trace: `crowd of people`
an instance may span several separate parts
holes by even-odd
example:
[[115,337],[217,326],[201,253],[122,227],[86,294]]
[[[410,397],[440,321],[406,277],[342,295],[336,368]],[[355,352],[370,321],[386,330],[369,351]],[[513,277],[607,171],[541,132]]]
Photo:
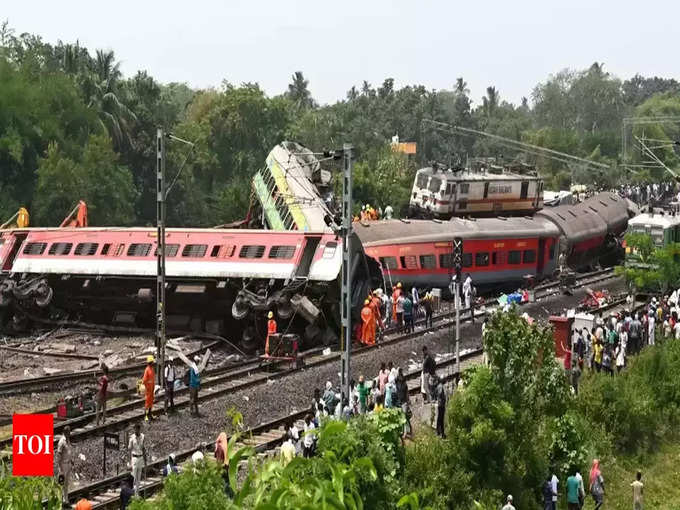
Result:
[[376,209],[369,204],[364,204],[358,214],[353,217],[353,222],[360,222],[377,221],[381,219],[388,220],[392,219],[394,212],[391,205],[387,205],[384,210],[380,206]]
[[627,310],[604,317],[599,313],[592,328],[584,327],[573,331],[571,353],[568,354],[567,367],[571,367],[571,380],[574,391],[578,393],[578,381],[584,370],[592,370],[613,376],[624,369],[629,355],[638,352],[645,346],[655,344],[657,337],[680,339],[680,289],[660,299],[652,296],[645,310],[633,313]]
[[[604,504],[605,492],[605,481],[600,468],[600,463],[599,459],[594,459],[589,473],[587,489],[582,476],[576,467],[572,467],[564,488],[566,494],[567,510],[581,510],[585,505],[588,494],[593,498],[595,510],[600,510]],[[542,488],[544,510],[556,510],[560,487],[560,480],[554,472],[547,476]],[[643,492],[642,473],[638,470],[634,481],[630,484],[632,491],[633,510],[643,510]],[[512,496],[508,496],[510,506],[512,502]],[[514,506],[509,507],[514,510]]]
[[365,300],[361,313],[361,322],[358,327],[356,336],[363,345],[373,345],[386,329],[391,327],[398,331],[415,332],[415,321],[422,317],[425,321],[424,327],[431,327],[435,304],[434,296],[430,290],[421,295],[416,287],[412,287],[409,291],[404,289],[401,282],[397,282],[394,286],[391,295],[380,288],[375,289]]
[[676,187],[674,183],[669,180],[664,182],[651,182],[644,184],[633,184],[621,185],[618,191],[621,196],[629,199],[639,205],[646,204],[650,202],[660,203],[666,200],[673,199],[680,201],[680,191],[674,196]]

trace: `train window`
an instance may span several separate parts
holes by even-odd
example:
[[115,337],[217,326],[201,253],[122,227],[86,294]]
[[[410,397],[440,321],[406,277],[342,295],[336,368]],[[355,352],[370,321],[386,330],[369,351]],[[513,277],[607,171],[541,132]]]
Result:
[[428,189],[429,191],[434,193],[439,191],[442,183],[441,179],[434,177],[432,177],[429,182]]
[[458,208],[461,209],[466,209],[467,207],[467,201],[465,200],[459,200],[458,203]]
[[49,255],[68,255],[72,248],[73,244],[64,242],[52,243],[48,252]]
[[269,258],[289,259],[293,258],[295,252],[296,246],[272,246],[269,252]]
[[416,184],[418,188],[423,188],[427,187],[428,175],[424,173],[422,173],[417,176],[416,180]]
[[182,252],[182,257],[200,258],[205,256],[207,249],[207,245],[203,244],[188,244],[183,247]]
[[119,243],[121,244],[117,244],[116,249],[113,255],[117,257],[121,255],[124,251],[125,245],[124,243]]
[[111,243],[105,243],[102,248],[101,253],[102,256],[104,256],[108,255],[111,245]]
[[442,268],[451,268],[452,266],[452,254],[448,253],[446,254],[440,254],[439,257],[439,267]]
[[555,251],[555,244],[553,244],[550,246],[549,255],[549,260],[553,260],[554,259]]
[[460,183],[459,186],[459,192],[462,193],[466,194],[469,193],[469,183]]
[[520,264],[521,262],[521,251],[517,250],[510,250],[508,254],[508,263],[511,264]]
[[446,195],[450,195],[449,196],[453,194],[453,190],[455,189],[455,185],[452,183],[448,183],[446,189]]
[[479,252],[475,254],[475,266],[488,266],[489,264],[489,253],[487,252]]
[[383,268],[391,270],[398,269],[396,257],[380,257],[380,262]]
[[404,256],[400,257],[400,260],[402,269],[417,269],[417,260],[415,255],[411,255],[407,256]]
[[463,253],[462,262],[462,266],[465,267],[472,267],[472,254],[470,253]]
[[492,265],[505,265],[507,262],[507,252],[503,251],[499,251],[497,252],[493,252],[492,255]]
[[536,260],[536,250],[524,250],[523,255],[523,263],[534,263]]
[[47,247],[47,243],[31,242],[32,243],[27,243],[23,250],[23,254],[28,255],[42,255]]
[[265,245],[245,245],[241,247],[239,255],[240,258],[262,258],[264,254],[265,249]]
[[337,246],[337,242],[330,241],[332,242],[327,242],[324,248],[322,258],[328,259],[332,259],[334,257]]
[[93,256],[96,252],[98,247],[98,243],[80,243],[75,247],[74,255],[89,256]]
[[436,268],[436,259],[435,255],[422,255],[418,258],[420,258],[420,265],[422,269],[432,269]]
[[134,257],[145,257],[149,255],[151,248],[151,243],[131,243],[127,251],[127,256]]
[[[165,254],[166,258],[169,257],[175,257],[177,254],[179,250],[179,244],[166,244],[165,247]],[[158,248],[157,246],[154,252],[154,256],[157,257],[158,255]]]

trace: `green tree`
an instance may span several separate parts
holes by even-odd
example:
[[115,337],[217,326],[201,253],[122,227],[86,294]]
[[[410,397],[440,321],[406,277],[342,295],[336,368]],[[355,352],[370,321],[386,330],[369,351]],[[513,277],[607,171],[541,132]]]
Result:
[[136,193],[131,174],[127,167],[119,164],[117,155],[112,148],[111,141],[105,135],[92,135],[88,141],[80,158],[71,158],[56,144],[51,144],[45,158],[41,159],[38,166],[38,179],[35,214],[40,223],[48,225],[57,225],[80,198],[88,203],[88,218],[93,225],[130,225],[134,219],[134,204]]
[[292,76],[292,81],[288,86],[288,90],[285,95],[295,106],[298,110],[313,108],[317,105],[316,104],[308,88],[309,81],[304,78],[302,71],[296,71]]

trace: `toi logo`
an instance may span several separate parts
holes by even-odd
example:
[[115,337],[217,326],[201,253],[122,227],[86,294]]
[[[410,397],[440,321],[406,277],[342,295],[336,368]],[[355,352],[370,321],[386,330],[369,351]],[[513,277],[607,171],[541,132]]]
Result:
[[17,476],[53,476],[53,460],[54,456],[53,441],[53,414],[13,414],[13,444],[12,475]]

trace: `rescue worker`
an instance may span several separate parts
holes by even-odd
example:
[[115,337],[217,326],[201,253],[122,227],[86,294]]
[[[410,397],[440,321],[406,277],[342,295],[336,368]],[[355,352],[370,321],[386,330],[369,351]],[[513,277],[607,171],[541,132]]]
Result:
[[66,425],[63,430],[63,434],[58,443],[56,452],[58,473],[58,478],[62,483],[62,501],[68,506],[68,493],[71,474],[72,460],[72,444],[70,440],[70,426]]
[[149,421],[153,419],[152,412],[154,401],[155,380],[154,361],[154,356],[150,355],[147,358],[147,366],[145,369],[142,380],[145,390],[145,421]]
[[364,306],[361,311],[362,326],[361,333],[361,342],[366,345],[371,345],[375,343],[375,316],[370,306],[370,302],[367,298],[364,302]]
[[402,286],[401,282],[398,282],[396,287],[393,291],[392,298],[392,320],[395,324],[397,321],[397,302],[402,293]]
[[265,356],[269,356],[270,352],[269,349],[270,345],[269,343],[271,334],[277,334],[277,323],[275,319],[274,320],[274,315],[272,311],[268,311],[267,335],[265,345]]
[[144,435],[141,431],[141,426],[138,421],[134,426],[134,432],[129,439],[128,447],[131,457],[130,465],[134,483],[134,493],[138,495],[143,473],[143,469],[146,465],[146,453],[145,448]]
[[87,499],[83,498],[81,498],[78,502],[74,508],[74,510],[92,510],[92,505]]

